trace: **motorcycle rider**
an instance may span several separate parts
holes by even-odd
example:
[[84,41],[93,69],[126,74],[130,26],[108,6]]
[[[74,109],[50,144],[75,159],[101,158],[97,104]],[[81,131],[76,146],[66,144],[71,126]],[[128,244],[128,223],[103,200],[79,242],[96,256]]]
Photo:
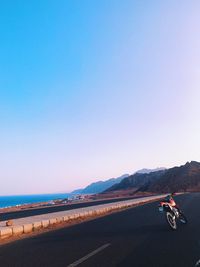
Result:
[[179,208],[175,201],[173,197],[175,196],[175,192],[172,192],[172,193],[166,196],[165,199],[159,204],[164,205],[166,203],[171,204],[169,205],[177,209],[178,211],[179,209]]
[[172,193],[166,196],[165,201],[171,205],[173,207],[177,207],[177,205],[173,197],[175,196],[175,192]]

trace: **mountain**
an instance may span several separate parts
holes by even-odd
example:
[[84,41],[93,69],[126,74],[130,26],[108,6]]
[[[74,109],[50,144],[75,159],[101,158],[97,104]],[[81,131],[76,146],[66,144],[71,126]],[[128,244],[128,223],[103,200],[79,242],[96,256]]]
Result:
[[89,185],[83,189],[79,189],[72,192],[72,194],[93,194],[100,193],[104,191],[108,188],[112,186],[117,183],[121,182],[125,177],[129,176],[129,174],[125,174],[117,178],[112,178],[105,181],[100,181],[93,183]]
[[[74,194],[93,194],[100,193],[115,185],[119,183],[124,179],[130,176],[128,175],[130,174],[125,174],[117,178],[112,178],[105,181],[101,181],[95,182],[82,189],[77,189],[70,193]],[[135,173],[134,174],[138,173],[145,174],[147,173],[148,174],[152,172],[163,170],[165,170],[165,168],[157,168],[155,169],[143,169],[139,170]],[[143,182],[140,186],[144,184]]]
[[136,173],[147,174],[153,172],[164,170],[165,170],[167,169],[163,167],[159,167],[161,168],[149,169],[144,168],[136,172]]
[[134,188],[139,188],[155,180],[157,180],[164,174],[165,170],[159,170],[157,171],[153,171],[145,173],[136,172],[136,173],[125,178],[119,183],[114,185],[106,190],[106,192],[114,191],[119,190],[129,189]]
[[184,165],[177,167],[171,168],[164,172],[160,179],[156,181],[156,180],[140,188],[141,191],[159,192],[163,193],[167,192],[180,191],[200,191],[200,163],[195,161],[191,161],[190,163],[188,162]]
[[149,173],[137,173],[128,177],[123,180],[118,184],[111,187],[106,190],[106,192],[111,191],[126,189],[134,188],[138,188],[138,191],[149,192],[162,193],[182,191],[200,191],[200,163],[195,161],[191,161],[186,163],[186,164],[179,167],[174,167],[169,169],[161,170]]
[[83,189],[77,189],[73,191],[72,190],[71,194],[80,194]]

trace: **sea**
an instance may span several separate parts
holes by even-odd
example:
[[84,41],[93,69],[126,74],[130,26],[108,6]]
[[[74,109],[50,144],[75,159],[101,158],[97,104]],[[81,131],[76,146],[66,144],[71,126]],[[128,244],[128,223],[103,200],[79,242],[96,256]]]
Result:
[[71,196],[71,194],[67,193],[62,193],[58,194],[45,194],[27,195],[22,195],[4,196],[0,196],[0,208],[11,207],[20,206],[26,204],[30,204],[44,202],[61,199],[63,199],[67,198]]

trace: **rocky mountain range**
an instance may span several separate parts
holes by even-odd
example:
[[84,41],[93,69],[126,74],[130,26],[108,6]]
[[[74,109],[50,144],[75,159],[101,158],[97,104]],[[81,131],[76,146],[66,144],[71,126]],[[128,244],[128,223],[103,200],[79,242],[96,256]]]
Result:
[[95,194],[100,193],[106,190],[106,189],[111,187],[115,184],[120,182],[125,178],[129,176],[129,174],[125,174],[117,178],[112,178],[105,181],[98,181],[91,184],[82,189],[79,189],[72,192],[72,194]]
[[134,173],[134,174],[137,173],[143,174],[147,174],[158,171],[165,170],[167,169],[164,167],[159,167],[161,168],[149,169],[144,168]]
[[153,172],[145,173],[138,173],[138,172],[124,179],[119,183],[114,185],[106,190],[106,192],[123,190],[130,189],[137,189],[144,186],[149,183],[156,181],[164,174],[165,170],[162,170]]
[[[91,184],[82,189],[77,189],[70,193],[74,194],[95,194],[100,193],[115,185],[120,183],[123,180],[128,177],[132,177],[128,174],[125,174],[121,176],[116,178],[112,178],[105,181],[98,181]],[[157,168],[155,169],[142,169],[137,171],[136,173],[141,174],[148,174],[157,171],[163,170],[166,168]],[[142,186],[145,183],[141,183]]]
[[124,179],[118,184],[114,185],[106,190],[106,192],[120,190],[124,190],[133,188],[139,191],[147,192],[164,193],[176,191],[176,192],[181,191],[200,191],[200,163],[195,161],[191,161],[186,163],[186,164],[179,167],[174,167],[169,169],[161,170],[149,173],[137,173],[128,177]]

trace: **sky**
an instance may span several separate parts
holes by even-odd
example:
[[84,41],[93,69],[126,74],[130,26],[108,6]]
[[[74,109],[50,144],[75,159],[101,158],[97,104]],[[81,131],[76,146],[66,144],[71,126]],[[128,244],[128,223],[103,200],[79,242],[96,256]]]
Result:
[[200,161],[200,101],[200,2],[188,0],[151,1],[139,0],[103,0],[99,1],[87,0],[42,0],[19,1],[9,0],[1,2],[0,17],[0,177],[1,182],[0,195],[66,192],[83,187],[94,181],[117,177],[125,173],[132,173],[141,168],[171,167],[184,164],[192,160]]

